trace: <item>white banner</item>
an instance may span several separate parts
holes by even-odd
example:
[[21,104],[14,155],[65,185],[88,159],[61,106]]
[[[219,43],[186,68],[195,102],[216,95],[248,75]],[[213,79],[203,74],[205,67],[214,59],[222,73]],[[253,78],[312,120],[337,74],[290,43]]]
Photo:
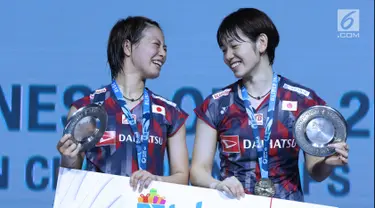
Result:
[[332,207],[308,203],[304,203],[252,195],[247,195],[243,198],[239,200],[229,198],[222,193],[216,190],[154,181],[149,188],[140,193],[133,191],[129,184],[129,177],[126,177],[87,171],[72,169],[60,168],[54,204],[54,208],[63,208],[67,207],[72,208],[84,208],[88,207],[93,208],[111,207],[148,208],[228,208],[247,208],[251,207],[262,208],[290,208],[294,207],[303,208],[334,208]]

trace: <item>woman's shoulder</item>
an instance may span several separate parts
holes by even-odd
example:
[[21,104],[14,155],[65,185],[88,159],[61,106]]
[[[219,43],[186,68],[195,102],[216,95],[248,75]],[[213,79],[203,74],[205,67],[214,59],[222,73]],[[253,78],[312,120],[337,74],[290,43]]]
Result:
[[110,90],[110,85],[106,85],[91,91],[90,93],[72,102],[71,106],[73,106],[78,109],[87,105],[88,105],[93,102],[100,102],[104,101],[110,97],[111,89]]

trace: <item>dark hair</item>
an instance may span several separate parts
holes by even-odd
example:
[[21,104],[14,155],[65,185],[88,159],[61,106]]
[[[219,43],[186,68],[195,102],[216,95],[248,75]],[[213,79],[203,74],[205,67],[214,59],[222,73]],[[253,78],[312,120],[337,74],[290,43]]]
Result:
[[125,19],[121,19],[115,24],[111,30],[108,42],[107,51],[107,57],[108,61],[111,71],[111,75],[112,79],[116,78],[118,74],[123,68],[123,61],[125,57],[124,49],[123,47],[126,40],[130,40],[131,44],[135,44],[139,42],[142,37],[142,33],[147,27],[151,26],[155,26],[161,29],[157,22],[145,17],[139,16],[130,16]]
[[225,43],[222,42],[229,38],[233,38],[240,41],[244,41],[239,37],[238,32],[239,30],[243,32],[251,41],[255,42],[260,34],[263,33],[268,36],[268,46],[266,52],[269,58],[270,65],[272,65],[274,61],[275,53],[275,49],[278,45],[279,41],[279,34],[274,24],[270,18],[263,12],[257,9],[253,8],[241,8],[236,11],[225,17],[218,29],[217,34],[217,41],[220,47]]

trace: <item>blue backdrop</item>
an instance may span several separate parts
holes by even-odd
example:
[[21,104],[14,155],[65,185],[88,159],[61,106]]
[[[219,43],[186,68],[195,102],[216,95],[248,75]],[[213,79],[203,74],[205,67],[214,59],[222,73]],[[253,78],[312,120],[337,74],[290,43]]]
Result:
[[110,82],[110,75],[106,59],[106,44],[109,32],[116,20],[129,15],[144,15],[159,21],[164,30],[168,47],[168,59],[159,78],[148,82],[148,87],[177,103],[189,113],[187,141],[190,155],[194,139],[194,123],[196,118],[192,109],[214,90],[227,85],[235,80],[230,70],[224,65],[221,52],[216,44],[216,30],[224,16],[241,7],[256,7],[266,12],[274,21],[281,35],[281,42],[276,52],[275,70],[287,77],[312,88],[332,106],[342,112],[349,125],[350,165],[336,169],[330,177],[321,183],[314,182],[301,170],[306,201],[342,207],[374,207],[374,181],[374,106],[374,40],[374,0],[286,1],[254,1],[242,0],[217,2],[213,0],[201,1],[118,1],[99,2],[89,1],[6,1],[0,1],[0,72],[0,131],[1,135],[0,156],[0,207],[52,207],[56,182],[54,172],[59,164],[59,155],[55,147],[63,128],[62,122],[71,102],[91,90]]

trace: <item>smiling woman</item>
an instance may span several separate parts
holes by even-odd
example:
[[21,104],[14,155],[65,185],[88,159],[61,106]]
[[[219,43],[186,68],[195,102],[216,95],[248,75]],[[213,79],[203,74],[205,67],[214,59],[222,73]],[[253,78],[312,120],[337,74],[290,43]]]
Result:
[[[84,158],[87,160],[87,170],[126,176],[130,176],[130,183],[134,190],[146,188],[155,180],[183,184],[187,184],[188,178],[188,154],[186,144],[186,131],[185,124],[188,114],[171,102],[145,87],[146,80],[159,77],[161,68],[166,60],[166,47],[163,33],[158,23],[145,17],[137,16],[119,20],[111,30],[108,42],[107,55],[112,77],[112,83],[74,102],[71,107],[68,118],[78,109],[93,103],[102,105],[108,114],[108,125],[103,136],[94,148],[81,152],[81,144],[77,145],[70,140],[71,135],[64,135],[56,145],[62,157],[61,166],[80,169]],[[164,155],[167,146],[169,151],[171,175],[163,177]]]
[[[224,63],[232,70],[234,75],[238,80],[216,93],[209,96],[194,110],[197,116],[196,133],[191,169],[191,184],[226,192],[230,196],[240,198],[247,194],[253,194],[290,200],[305,201],[300,180],[298,161],[300,147],[296,143],[296,139],[292,132],[295,121],[303,110],[316,105],[326,105],[325,101],[318,96],[313,90],[288,79],[276,73],[273,69],[275,50],[279,43],[279,34],[272,20],[263,12],[254,8],[242,8],[225,17],[217,30],[217,42],[223,53]],[[331,145],[338,154],[326,157],[316,157],[305,152],[305,164],[311,178],[319,182],[326,179],[332,172],[333,168],[337,166],[345,166],[348,162],[348,145],[343,142],[338,142]],[[217,144],[220,156],[220,177],[218,181],[212,177],[211,171]]]

